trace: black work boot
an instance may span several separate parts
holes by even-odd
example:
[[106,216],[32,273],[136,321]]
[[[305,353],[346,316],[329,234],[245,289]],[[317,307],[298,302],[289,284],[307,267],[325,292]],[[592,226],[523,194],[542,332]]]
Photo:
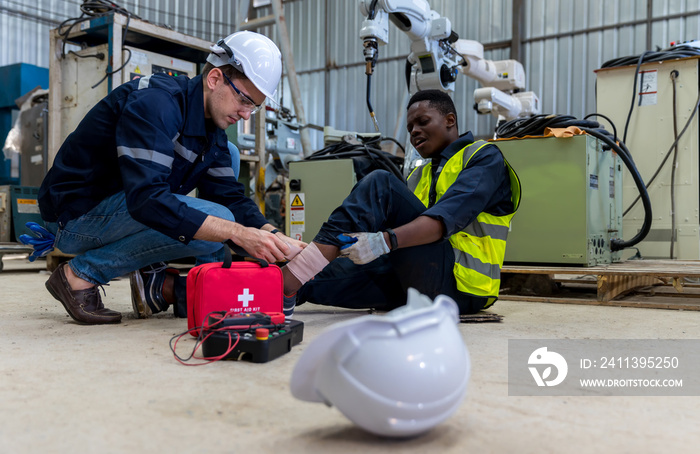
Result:
[[73,291],[65,275],[64,267],[69,265],[65,262],[60,264],[47,281],[45,285],[48,290],[54,298],[61,302],[68,313],[74,320],[80,323],[90,325],[119,323],[122,317],[121,313],[105,308],[101,300],[98,287],[96,286],[88,289]]
[[172,275],[177,281],[179,274],[179,270],[172,268],[168,268],[165,263],[160,262],[130,273],[130,281],[132,304],[136,318],[147,318],[153,314],[166,311],[170,304],[165,299],[163,292],[164,283],[168,274]]

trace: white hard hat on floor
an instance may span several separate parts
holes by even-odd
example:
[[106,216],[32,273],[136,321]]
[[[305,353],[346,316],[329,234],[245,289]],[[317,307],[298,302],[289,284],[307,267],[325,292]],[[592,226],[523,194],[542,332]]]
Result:
[[231,65],[242,73],[268,98],[274,98],[281,77],[282,71],[281,53],[273,41],[261,34],[249,31],[243,31],[234,33],[212,45],[207,61],[216,67]]
[[382,436],[401,437],[412,436],[425,432],[445,420],[456,411],[465,396],[470,373],[470,361],[467,348],[457,327],[459,320],[457,304],[450,298],[441,294],[434,301],[413,289],[409,289],[407,304],[382,315],[369,315],[331,326],[308,345],[296,365],[291,378],[291,392],[299,400],[325,403],[336,408],[357,425],[368,431]]

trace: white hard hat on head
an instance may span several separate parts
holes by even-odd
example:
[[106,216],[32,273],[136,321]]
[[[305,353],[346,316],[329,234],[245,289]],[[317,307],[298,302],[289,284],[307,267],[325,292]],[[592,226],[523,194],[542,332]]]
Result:
[[446,419],[456,411],[465,396],[470,373],[470,362],[467,348],[457,328],[459,321],[457,304],[450,298],[441,294],[434,301],[414,289],[409,289],[408,304],[382,315],[369,315],[334,325],[322,333],[305,349],[296,365],[291,378],[291,392],[299,400],[324,403],[334,406],[354,423],[368,431],[382,436],[399,437],[413,436],[427,431]]
[[216,67],[231,65],[242,73],[268,98],[274,98],[281,77],[282,71],[281,53],[273,41],[261,34],[249,31],[240,31],[230,35],[210,47],[211,51],[206,61]]

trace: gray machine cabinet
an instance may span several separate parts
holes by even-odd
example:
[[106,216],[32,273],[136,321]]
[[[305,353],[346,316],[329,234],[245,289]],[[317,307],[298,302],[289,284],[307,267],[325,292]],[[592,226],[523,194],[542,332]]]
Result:
[[340,205],[356,183],[356,179],[352,159],[338,159],[336,160],[302,161],[294,161],[289,163],[289,183],[286,193],[286,231],[289,236],[307,242],[312,241],[322,225],[334,209]]
[[610,243],[612,238],[622,238],[622,161],[613,151],[604,151],[600,140],[588,135],[581,135],[567,138],[534,138],[495,141],[520,178],[522,186],[522,197],[520,209],[513,218],[506,248],[505,263],[580,265],[589,266],[621,261],[621,252],[611,252]]

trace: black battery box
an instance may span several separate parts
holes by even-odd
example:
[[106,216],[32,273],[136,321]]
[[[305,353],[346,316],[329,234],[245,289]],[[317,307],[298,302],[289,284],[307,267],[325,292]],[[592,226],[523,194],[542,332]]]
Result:
[[266,363],[287,353],[303,340],[303,321],[285,320],[283,314],[255,313],[238,314],[231,316],[223,312],[210,314],[207,322],[202,329],[202,354],[207,358],[249,361],[255,363]]

